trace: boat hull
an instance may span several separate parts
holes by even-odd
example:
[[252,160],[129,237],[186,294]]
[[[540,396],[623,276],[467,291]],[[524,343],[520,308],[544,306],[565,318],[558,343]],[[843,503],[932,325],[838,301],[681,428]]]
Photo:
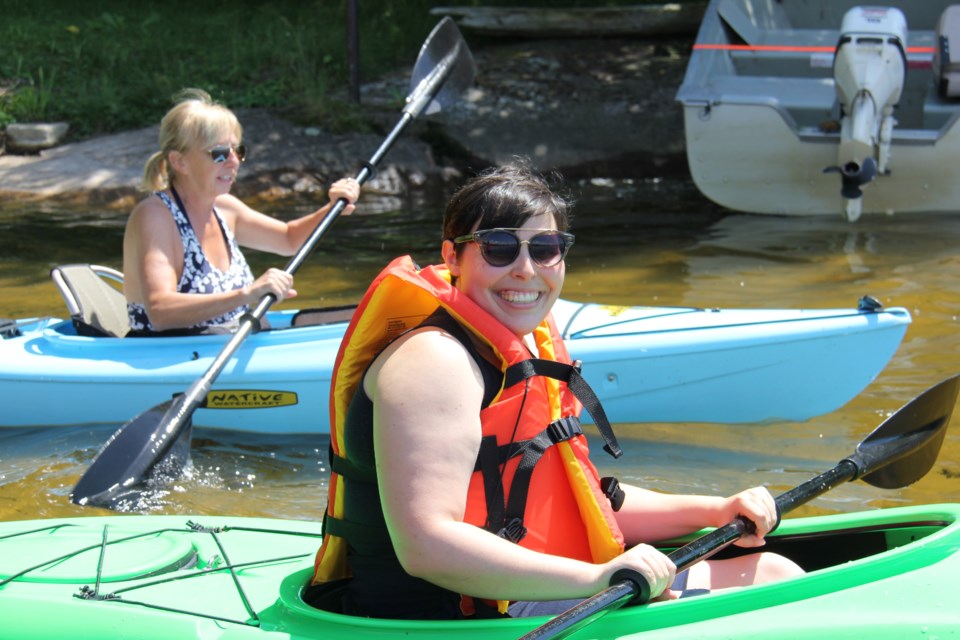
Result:
[[[840,124],[842,117],[834,76],[834,57],[845,11],[862,3],[849,0],[762,2],[755,0],[712,0],[706,9],[677,99],[683,106],[686,148],[690,172],[697,187],[706,197],[729,209],[744,212],[783,215],[846,215],[839,174],[823,170],[845,163],[838,158],[842,135]],[[951,171],[960,161],[960,102],[940,95],[934,57],[937,19],[951,2],[940,0],[914,2],[893,0],[880,4],[901,9],[909,26],[906,45],[907,70],[890,143],[888,170],[863,186],[858,207],[862,214],[960,211],[960,188]]]
[[[747,310],[608,306],[559,301],[553,311],[573,357],[583,361],[583,375],[596,392],[611,422],[696,422],[739,423],[805,419],[837,409],[866,387],[894,355],[912,318],[905,309]],[[21,427],[123,422],[185,390],[208,369],[228,338],[224,336],[145,338],[96,338],[77,335],[68,321],[45,319],[20,324],[22,335],[0,340],[0,391],[6,399],[0,426]],[[268,314],[274,329],[250,336],[230,359],[207,398],[207,407],[195,411],[195,426],[280,433],[328,433],[328,395],[333,363],[346,327],[346,322],[289,328],[292,311]]]
[[[731,210],[760,214],[840,217],[843,210],[839,181],[835,175],[822,170],[836,163],[838,143],[817,138],[805,139],[786,121],[780,108],[767,104],[737,104],[724,101],[711,107],[706,116],[701,105],[684,106],[685,136],[691,175],[699,191],[713,202]],[[960,183],[955,178],[953,168],[960,163],[960,127],[951,126],[939,139],[920,144],[905,142],[891,150],[896,173],[879,177],[863,189],[862,214],[928,213],[955,213],[960,210]],[[763,140],[762,146],[754,143],[759,139]]]
[[[313,555],[321,539],[318,523],[251,518],[204,516],[197,519],[212,529],[198,531],[186,525],[188,516],[107,516],[0,523],[0,638],[124,637],[151,638],[404,638],[514,639],[547,620],[543,618],[453,622],[380,620],[351,617],[310,607],[300,598],[312,572]],[[809,572],[799,578],[611,612],[575,634],[574,638],[618,639],[753,638],[805,639],[818,637],[894,639],[960,636],[960,611],[953,600],[953,583],[960,568],[960,505],[946,504],[787,520],[769,540],[770,547],[799,561]]]

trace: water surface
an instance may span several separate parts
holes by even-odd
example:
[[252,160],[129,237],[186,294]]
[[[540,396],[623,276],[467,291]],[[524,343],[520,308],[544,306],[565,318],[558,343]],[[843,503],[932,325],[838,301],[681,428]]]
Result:
[[[568,185],[578,201],[574,223],[578,242],[569,257],[564,297],[572,300],[637,305],[764,308],[854,307],[861,295],[872,294],[888,306],[905,306],[915,319],[890,365],[861,395],[836,412],[804,422],[758,425],[616,424],[626,456],[615,463],[598,454],[602,472],[663,491],[726,494],[760,483],[779,493],[833,466],[889,414],[925,389],[960,370],[956,362],[960,288],[957,284],[960,216],[869,216],[852,225],[840,219],[784,218],[728,214],[707,202],[684,180],[600,181]],[[304,519],[320,519],[325,503],[327,437],[258,435],[196,429],[191,475],[138,508],[161,513],[256,515]],[[119,267],[125,212],[7,206],[0,210],[0,318],[65,314],[63,305],[47,274],[51,266],[71,262],[92,262]],[[370,202],[353,216],[339,220],[296,276],[300,298],[284,307],[354,303],[383,264],[394,256],[409,252],[423,265],[437,260],[441,210],[446,194],[415,194],[405,201]],[[96,514],[101,510],[74,506],[66,500],[72,487],[116,425],[0,431],[0,520]],[[901,490],[882,490],[857,482],[837,488],[797,513],[845,512],[887,506],[960,500],[960,425],[950,429],[936,465],[919,483]],[[247,253],[256,271],[285,264],[283,258]],[[302,202],[273,212],[284,217],[313,207]]]

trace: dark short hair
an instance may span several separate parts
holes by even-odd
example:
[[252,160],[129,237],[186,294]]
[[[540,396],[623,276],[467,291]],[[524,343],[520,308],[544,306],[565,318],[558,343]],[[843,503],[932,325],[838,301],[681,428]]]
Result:
[[512,228],[523,226],[531,217],[550,214],[559,230],[566,231],[569,227],[571,203],[569,199],[556,193],[545,178],[523,165],[516,164],[488,169],[467,182],[451,197],[444,212],[443,225],[443,239],[447,240],[470,233],[475,230],[499,227]]

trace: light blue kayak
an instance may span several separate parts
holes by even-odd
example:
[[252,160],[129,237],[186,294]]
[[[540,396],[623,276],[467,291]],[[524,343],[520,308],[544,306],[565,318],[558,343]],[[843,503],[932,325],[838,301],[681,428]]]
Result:
[[[863,309],[753,310],[610,306],[560,300],[553,311],[573,358],[583,360],[582,374],[597,393],[611,422],[694,422],[739,423],[785,420],[798,421],[838,409],[865,388],[889,362],[902,340],[911,317],[905,308]],[[224,346],[228,336],[136,338],[78,336],[73,320],[42,318],[8,322],[0,340],[0,394],[4,398],[0,426],[17,427],[127,422],[138,414],[186,390],[205,371]],[[193,415],[196,426],[282,433],[328,433],[328,389],[333,363],[348,322],[349,310],[331,310],[332,322],[291,327],[295,311],[268,312],[272,329],[248,337],[220,375],[203,408]]]

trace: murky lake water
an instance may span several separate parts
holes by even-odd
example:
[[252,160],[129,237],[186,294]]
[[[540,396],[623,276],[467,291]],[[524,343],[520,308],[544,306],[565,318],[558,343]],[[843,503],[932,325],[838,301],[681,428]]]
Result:
[[[901,347],[887,368],[861,395],[836,412],[804,422],[761,425],[617,424],[626,455],[614,464],[597,455],[602,471],[663,491],[726,494],[757,484],[766,484],[777,494],[833,466],[891,412],[930,386],[960,370],[955,358],[958,350],[960,216],[868,217],[851,226],[840,219],[780,218],[727,214],[705,201],[687,181],[686,180],[570,184],[578,203],[574,225],[578,243],[569,257],[565,299],[635,305],[768,308],[853,307],[860,296],[871,293],[886,305],[907,307],[914,320]],[[266,436],[198,429],[193,440],[194,473],[148,507],[155,512],[247,515],[318,519],[325,505],[327,436]],[[72,262],[92,262],[119,267],[125,212],[63,210],[53,207],[22,209],[9,204],[0,208],[0,318],[66,314],[48,274],[50,266]],[[396,255],[410,252],[422,264],[435,262],[443,197],[418,196],[405,202],[375,204],[371,199],[357,215],[339,220],[295,278],[300,297],[285,307],[354,303],[384,263]],[[101,511],[68,503],[69,491],[116,425],[0,431],[0,520],[94,514]],[[844,484],[796,513],[843,512],[885,506],[960,500],[960,419],[949,431],[938,461],[927,476],[911,487],[890,492],[859,483]],[[283,258],[247,254],[256,270],[284,264]]]

